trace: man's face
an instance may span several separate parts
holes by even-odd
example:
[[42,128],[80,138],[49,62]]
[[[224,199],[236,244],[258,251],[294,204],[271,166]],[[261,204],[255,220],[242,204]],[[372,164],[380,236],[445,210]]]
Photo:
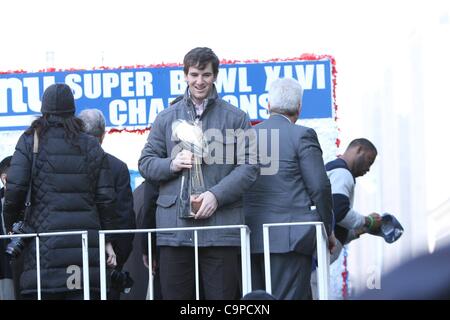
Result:
[[360,148],[359,152],[356,153],[355,158],[354,164],[352,170],[352,172],[355,178],[358,177],[365,175],[369,171],[371,166],[374,162],[376,157],[376,154],[372,151],[365,150]]
[[195,103],[199,104],[206,98],[207,98],[212,89],[214,83],[216,79],[213,72],[212,64],[210,61],[205,68],[201,70],[195,67],[190,67],[186,76],[185,74],[185,79],[187,82],[191,96]]

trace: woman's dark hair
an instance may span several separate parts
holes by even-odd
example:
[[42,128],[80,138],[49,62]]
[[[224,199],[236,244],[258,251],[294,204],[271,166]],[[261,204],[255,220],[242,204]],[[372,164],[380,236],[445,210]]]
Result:
[[83,124],[82,120],[71,114],[66,114],[63,116],[49,114],[45,113],[40,117],[33,121],[31,125],[24,133],[30,135],[34,134],[34,130],[37,130],[40,138],[44,136],[47,130],[51,127],[63,127],[65,132],[65,140],[73,145],[75,141],[83,130]]

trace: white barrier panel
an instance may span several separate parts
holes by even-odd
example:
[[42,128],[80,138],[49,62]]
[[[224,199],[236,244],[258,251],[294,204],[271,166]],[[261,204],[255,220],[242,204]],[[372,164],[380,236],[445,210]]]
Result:
[[153,282],[152,263],[151,259],[152,255],[152,251],[151,232],[166,232],[194,231],[195,270],[195,275],[196,299],[199,300],[199,281],[198,258],[198,231],[224,229],[240,229],[241,249],[242,290],[243,296],[252,291],[251,284],[250,236],[250,231],[247,225],[227,225],[223,226],[190,227],[180,228],[169,228],[147,229],[109,230],[103,230],[99,231],[100,270],[100,278],[101,300],[107,300],[106,283],[106,266],[105,243],[105,234],[139,233],[147,233],[148,235],[149,278],[150,296],[150,300],[153,300],[154,296],[153,289]]
[[317,256],[318,260],[318,268],[317,272],[318,278],[319,300],[328,300],[329,294],[329,261],[328,240],[326,235],[326,231],[322,222],[292,222],[290,223],[275,223],[263,224],[263,237],[264,253],[265,277],[266,292],[270,293],[271,295],[272,291],[270,261],[270,250],[269,231],[269,227],[301,226],[314,225],[316,229]]
[[40,257],[39,238],[42,237],[60,236],[75,235],[81,235],[82,239],[83,278],[83,286],[84,300],[90,300],[89,283],[89,272],[88,249],[88,231],[68,231],[66,232],[54,232],[44,233],[22,234],[0,235],[0,239],[13,238],[28,238],[35,237],[36,253],[36,261],[37,283],[37,299],[41,301],[41,290],[40,267]]

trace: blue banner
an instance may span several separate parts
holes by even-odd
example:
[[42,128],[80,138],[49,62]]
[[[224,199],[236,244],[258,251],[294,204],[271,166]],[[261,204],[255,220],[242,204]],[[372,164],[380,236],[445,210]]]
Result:
[[[186,88],[182,67],[150,67],[148,68],[138,68],[49,72],[0,74],[0,130],[17,130],[26,128],[36,116],[40,116],[41,97],[46,87],[57,82],[65,82],[73,89],[78,112],[86,108],[98,108],[104,113],[108,128],[146,128],[153,122],[157,114],[169,105],[170,101],[183,94]],[[224,99],[249,114],[251,120],[263,120],[268,118],[267,107],[267,92],[273,80],[280,77],[291,77],[299,81],[304,90],[302,113],[300,117],[304,119],[332,117],[332,92],[331,65],[330,60],[300,61],[226,64],[221,65],[216,85],[219,95]]]

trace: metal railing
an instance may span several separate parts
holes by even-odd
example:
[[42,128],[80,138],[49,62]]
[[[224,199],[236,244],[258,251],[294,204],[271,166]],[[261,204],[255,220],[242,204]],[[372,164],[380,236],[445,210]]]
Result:
[[266,292],[270,293],[271,295],[272,291],[270,261],[270,252],[269,229],[271,227],[298,226],[314,225],[316,229],[316,235],[318,266],[317,274],[318,276],[318,282],[319,300],[327,300],[329,295],[329,260],[328,241],[325,228],[322,222],[291,222],[289,223],[275,223],[263,224],[263,233],[264,255],[265,279]]
[[75,235],[81,235],[82,241],[82,252],[83,274],[83,286],[84,300],[90,300],[89,270],[88,247],[88,231],[67,231],[65,232],[51,232],[43,233],[21,234],[4,235],[0,235],[0,239],[13,238],[35,238],[36,258],[37,287],[37,299],[41,301],[41,280],[40,257],[40,250],[39,246],[40,242],[39,238],[42,237],[60,236]]
[[151,263],[152,251],[152,246],[151,233],[164,232],[194,231],[195,272],[196,300],[199,300],[199,279],[198,256],[198,231],[208,230],[229,229],[240,229],[241,251],[242,286],[243,296],[251,291],[251,275],[250,240],[250,231],[247,225],[227,225],[223,226],[190,227],[178,228],[139,229],[117,230],[103,230],[99,231],[100,272],[100,278],[101,300],[107,300],[106,283],[106,265],[105,242],[105,235],[108,234],[133,233],[148,233],[148,248],[149,266],[148,270],[149,276],[149,296],[150,300],[154,300],[153,284],[152,261]]
[[[251,276],[250,229],[245,225],[228,225],[224,226],[191,227],[179,228],[138,229],[118,230],[99,230],[100,280],[101,299],[105,301],[107,297],[106,288],[106,262],[105,239],[105,234],[142,233],[148,233],[149,281],[149,294],[150,300],[154,300],[153,276],[151,260],[152,254],[152,244],[151,233],[166,232],[194,231],[195,276],[196,298],[199,301],[199,277],[198,254],[198,231],[207,230],[230,229],[240,229],[241,251],[242,291],[243,296],[252,291]],[[316,229],[318,268],[317,272],[318,278],[318,283],[319,299],[323,300],[328,299],[329,281],[329,253],[327,247],[328,242],[325,229],[322,222],[293,222],[289,223],[277,223],[263,224],[264,258],[266,291],[271,294],[272,292],[270,265],[270,252],[269,227],[300,226],[314,225]],[[79,234],[82,238],[83,280],[83,284],[84,300],[90,300],[89,281],[88,237],[88,231],[69,231],[65,232],[58,232],[4,235],[0,235],[0,239],[9,238],[35,238],[36,254],[37,290],[37,299],[41,301],[40,257],[39,238],[41,237],[75,235]]]

